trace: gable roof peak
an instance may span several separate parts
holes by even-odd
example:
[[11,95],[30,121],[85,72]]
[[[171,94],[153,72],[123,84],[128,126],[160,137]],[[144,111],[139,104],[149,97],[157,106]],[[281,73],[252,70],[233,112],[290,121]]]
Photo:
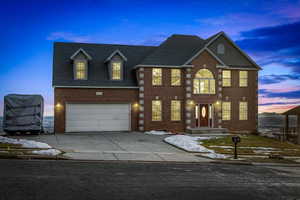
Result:
[[85,51],[81,48],[80,48],[69,58],[72,60],[74,60],[79,53],[83,53],[87,58],[88,60],[92,60],[92,57]]
[[125,61],[127,61],[127,59],[122,52],[118,49],[117,49],[111,53],[105,60],[105,62],[106,62],[110,61],[117,53],[120,57],[121,55],[121,58]]

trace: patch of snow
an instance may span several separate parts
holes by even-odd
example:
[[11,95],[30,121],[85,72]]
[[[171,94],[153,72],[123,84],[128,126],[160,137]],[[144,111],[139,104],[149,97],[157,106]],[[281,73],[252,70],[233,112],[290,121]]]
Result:
[[171,136],[164,139],[164,141],[171,144],[179,147],[185,150],[195,152],[210,152],[213,150],[210,150],[201,145],[199,145],[198,139],[197,137],[193,137],[184,135],[174,135],[176,136]]
[[145,132],[145,134],[154,135],[168,135],[173,133],[169,132],[163,131],[158,131],[153,130]]
[[212,145],[208,147],[217,148],[230,149],[231,149],[235,148],[231,146],[222,146]]
[[216,159],[224,159],[229,157],[229,156],[222,154],[212,153],[208,153],[206,154],[202,154],[202,156],[204,156],[214,159],[218,158]]
[[57,156],[55,155],[61,154],[61,151],[60,151],[56,149],[48,149],[46,150],[36,150],[32,151],[32,153],[42,155]]
[[168,143],[173,145],[190,152],[193,152],[206,153],[201,155],[212,158],[226,158],[227,156],[220,154],[215,153],[214,151],[203,146],[202,146],[200,141],[198,140],[205,140],[208,138],[212,139],[211,138],[213,137],[205,137],[195,137],[183,135],[174,135],[176,136],[171,136],[164,139],[164,141]]
[[0,143],[18,144],[19,144],[26,148],[48,148],[46,149],[52,148],[51,146],[45,143],[33,141],[34,140],[18,139],[11,138],[0,136]]

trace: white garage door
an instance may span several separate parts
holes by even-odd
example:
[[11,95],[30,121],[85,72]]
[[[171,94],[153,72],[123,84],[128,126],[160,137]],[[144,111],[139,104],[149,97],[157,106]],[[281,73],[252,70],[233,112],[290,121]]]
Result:
[[94,131],[122,131],[130,129],[130,104],[66,104],[66,132]]

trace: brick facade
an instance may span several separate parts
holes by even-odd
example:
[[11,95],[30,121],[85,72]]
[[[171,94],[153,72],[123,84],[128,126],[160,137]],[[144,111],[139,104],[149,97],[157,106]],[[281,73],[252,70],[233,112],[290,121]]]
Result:
[[[220,64],[208,51],[204,51],[192,61],[193,67],[181,67],[181,86],[171,86],[171,68],[162,68],[162,86],[152,86],[152,67],[141,67],[136,70],[136,75],[138,82],[138,88],[134,89],[111,89],[105,88],[101,89],[87,88],[55,88],[55,105],[61,104],[61,107],[55,107],[55,132],[65,132],[65,109],[66,103],[129,103],[133,105],[139,103],[137,108],[132,107],[131,114],[131,127],[133,131],[162,130],[177,132],[183,132],[188,128],[192,128],[196,127],[195,112],[195,104],[210,104],[213,109],[212,117],[213,121],[212,123],[213,127],[220,127],[227,128],[232,131],[243,131],[252,132],[256,131],[257,125],[257,70],[248,70],[248,87],[242,88],[239,87],[239,70],[231,70],[231,75],[232,83],[231,87],[222,87],[222,69],[215,67]],[[209,69],[213,74],[215,81],[215,94],[193,94],[193,79],[195,75],[200,69]],[[162,121],[152,121],[152,110],[151,106],[152,100],[162,100]],[[171,121],[171,100],[181,100],[181,121]],[[231,120],[227,121],[222,121],[221,101],[231,101]],[[248,101],[248,120],[243,121],[239,120],[239,101]],[[103,92],[103,95],[96,95],[96,92]]]

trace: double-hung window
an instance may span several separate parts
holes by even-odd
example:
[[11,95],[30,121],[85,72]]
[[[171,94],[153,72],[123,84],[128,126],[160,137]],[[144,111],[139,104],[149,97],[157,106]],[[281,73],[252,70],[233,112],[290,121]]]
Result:
[[248,71],[239,71],[239,86],[242,87],[247,87],[248,85]]
[[153,68],[152,71],[152,85],[157,86],[163,85],[162,84],[162,69],[160,68]]
[[223,70],[222,73],[222,79],[223,87],[230,87],[231,85],[231,71],[229,70]]
[[246,102],[239,102],[239,120],[247,120],[248,118],[248,103]]
[[161,121],[162,119],[162,104],[161,100],[153,100],[152,103],[152,121]]
[[181,119],[181,102],[178,100],[172,100],[171,103],[171,121],[180,121]]
[[181,84],[181,73],[180,69],[171,69],[171,86],[180,86]]
[[222,120],[231,120],[231,102],[223,102],[222,105]]
[[111,74],[112,80],[121,80],[121,67],[122,63],[120,62],[113,61],[111,64]]
[[87,72],[86,63],[82,61],[78,61],[77,63],[76,61],[76,70],[75,75],[77,80],[85,80],[87,77]]

